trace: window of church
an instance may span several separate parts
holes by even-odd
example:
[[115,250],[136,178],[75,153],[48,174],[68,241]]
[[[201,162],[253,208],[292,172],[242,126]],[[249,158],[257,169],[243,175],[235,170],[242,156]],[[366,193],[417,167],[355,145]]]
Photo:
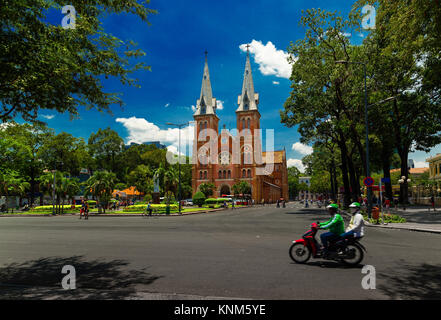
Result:
[[218,178],[221,179],[222,177],[222,172],[220,169],[218,172]]
[[204,171],[204,178],[206,181],[207,177],[207,171]]
[[250,118],[248,118],[247,123],[247,128],[251,129],[250,128]]
[[231,172],[232,171],[228,170],[228,179],[231,179]]
[[226,179],[226,172],[224,169],[223,174],[223,179]]
[[201,170],[200,172],[200,180],[202,180],[203,176],[203,174]]

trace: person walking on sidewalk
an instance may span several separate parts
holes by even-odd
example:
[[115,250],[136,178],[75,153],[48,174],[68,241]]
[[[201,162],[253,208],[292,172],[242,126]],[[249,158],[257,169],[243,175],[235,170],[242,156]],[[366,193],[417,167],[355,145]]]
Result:
[[[435,210],[436,212],[435,205],[435,200],[433,194],[430,199],[431,206],[434,212]],[[429,206],[429,210],[430,212],[430,208]]]
[[385,203],[385,210],[389,215],[390,211],[390,199],[388,198],[386,198]]
[[146,214],[147,211],[149,217],[153,216],[152,215],[152,210],[151,203],[150,200],[147,204],[146,208],[143,215],[145,216]]

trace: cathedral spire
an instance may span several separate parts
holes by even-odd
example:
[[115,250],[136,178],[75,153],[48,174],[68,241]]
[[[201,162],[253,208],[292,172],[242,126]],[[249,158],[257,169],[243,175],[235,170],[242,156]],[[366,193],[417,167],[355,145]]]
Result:
[[238,98],[238,102],[239,106],[236,112],[243,111],[253,110],[257,110],[258,100],[258,94],[254,92],[254,86],[251,67],[249,50],[250,44],[246,44],[247,52],[245,69],[243,79],[242,93]]
[[200,97],[197,101],[197,109],[194,115],[215,114],[216,106],[216,99],[213,97],[208,65],[208,60],[207,56],[209,52],[205,51],[205,62],[202,83]]

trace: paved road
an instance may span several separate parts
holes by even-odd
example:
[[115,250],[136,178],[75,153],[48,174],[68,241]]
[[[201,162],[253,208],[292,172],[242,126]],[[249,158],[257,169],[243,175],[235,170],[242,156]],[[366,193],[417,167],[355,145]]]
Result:
[[[362,277],[361,268],[347,268],[335,262],[312,261],[306,265],[297,265],[289,259],[288,250],[291,240],[299,238],[313,221],[324,220],[327,216],[323,209],[304,209],[290,204],[284,209],[261,207],[177,217],[95,217],[85,221],[76,217],[0,218],[0,299],[15,298],[54,299],[59,297],[78,299],[177,299],[236,298],[265,299],[358,299],[441,298],[441,235],[395,230],[371,228],[363,241],[368,250],[364,263],[375,266],[377,275],[377,290],[363,290],[361,286]],[[73,265],[76,269],[78,289],[67,292],[60,289],[62,265]]]

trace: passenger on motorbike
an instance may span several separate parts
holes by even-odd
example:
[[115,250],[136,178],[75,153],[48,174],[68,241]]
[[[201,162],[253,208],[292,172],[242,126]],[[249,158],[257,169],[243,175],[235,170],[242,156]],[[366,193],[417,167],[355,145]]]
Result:
[[359,238],[364,236],[364,221],[363,216],[360,212],[360,210],[361,206],[359,202],[355,202],[350,205],[350,208],[352,215],[348,228],[347,228],[345,233],[341,234],[341,238],[347,238],[352,237]]
[[344,222],[342,216],[338,212],[338,204],[331,204],[327,207],[331,218],[326,222],[318,224],[320,229],[329,229],[329,232],[324,233],[320,235],[321,240],[323,247],[323,252],[325,256],[328,252],[328,242],[339,239],[341,234],[344,233]]

